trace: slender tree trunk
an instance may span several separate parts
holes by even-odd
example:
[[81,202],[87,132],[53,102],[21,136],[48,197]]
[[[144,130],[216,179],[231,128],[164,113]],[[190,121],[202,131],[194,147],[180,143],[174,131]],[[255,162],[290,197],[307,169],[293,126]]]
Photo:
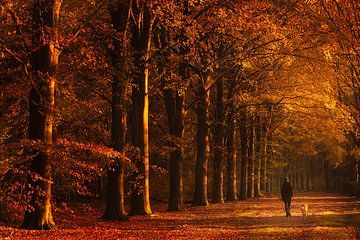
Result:
[[267,134],[265,133],[262,138],[261,145],[261,159],[262,163],[261,172],[261,178],[260,183],[261,181],[260,188],[261,190],[266,192],[267,173],[267,164],[268,160],[267,155]]
[[328,161],[324,158],[323,157],[324,170],[325,190],[328,191],[330,190],[329,177],[329,165]]
[[306,191],[311,191],[310,173],[311,162],[310,164],[311,158],[309,157],[307,157],[306,164],[305,175],[306,173]]
[[96,198],[99,199],[103,199],[104,195],[104,179],[102,175],[99,175],[97,179],[97,194]]
[[223,189],[224,183],[224,173],[223,169],[224,165],[223,160],[224,156],[223,152],[224,144],[224,117],[223,94],[223,81],[219,78],[216,83],[216,89],[217,93],[216,98],[215,123],[214,136],[215,143],[214,156],[214,167],[213,171],[214,175],[213,182],[214,183],[212,191],[212,201],[216,203],[223,203],[224,201]]
[[302,171],[301,175],[301,179],[302,191],[306,191],[306,177],[304,171]]
[[242,126],[240,126],[240,131],[241,131],[240,135],[241,149],[241,173],[240,192],[240,199],[242,200],[246,200],[247,198],[248,175],[248,144],[247,127],[247,123],[246,112],[242,112]]
[[298,163],[294,162],[294,171],[293,175],[294,179],[293,186],[294,190],[299,190],[298,185],[299,187],[298,180],[299,178],[298,177],[299,173],[298,175],[298,169],[297,164]]
[[207,118],[208,118],[209,98],[209,94],[206,90],[206,86],[208,81],[209,81],[208,77],[205,77],[205,85],[200,79],[198,85],[198,97],[199,99],[197,109],[197,124],[196,143],[197,147],[196,158],[195,186],[194,200],[193,205],[198,206],[204,206],[208,205],[207,190],[207,172],[208,168],[209,148],[209,132]]
[[[38,49],[33,55],[32,64],[34,71],[34,81],[37,85],[33,87],[29,95],[29,138],[33,140],[39,140],[48,145],[52,144],[53,138],[53,134],[55,95],[55,88],[60,51],[59,48],[59,37],[58,28],[60,11],[62,0],[54,0],[43,3],[39,1],[34,1],[33,18],[35,31],[39,31],[46,28],[50,30],[45,34],[38,32],[36,34],[36,38],[34,42],[38,44]],[[51,205],[51,187],[52,181],[50,159],[50,153],[48,150],[36,151],[36,155],[32,160],[29,169],[32,175],[28,176],[30,196],[29,207],[25,212],[24,220],[21,227],[27,229],[55,229],[55,224],[52,216]],[[39,45],[44,43],[46,45]]]
[[358,199],[360,196],[360,162],[357,156],[355,160],[356,162],[356,184],[355,188],[356,186],[356,190],[355,194]]
[[179,142],[171,145],[172,149],[173,149],[170,154],[170,183],[169,202],[168,211],[178,211],[183,209],[183,191],[182,184],[183,154],[183,150],[182,146],[180,142],[183,137],[184,131],[184,96],[180,94],[179,90],[170,89],[164,91],[165,103],[168,119],[169,130],[171,135],[176,138]]
[[260,190],[261,170],[261,163],[262,155],[261,150],[262,132],[261,117],[258,117],[258,125],[256,129],[256,140],[255,147],[256,151],[255,152],[255,167],[254,174],[255,172],[254,183],[254,196],[257,198],[261,197],[260,196]]
[[249,137],[248,160],[248,180],[247,197],[249,198],[254,197],[254,170],[255,150],[255,128],[253,125],[249,130]]
[[236,165],[236,150],[235,143],[236,135],[235,126],[235,122],[232,115],[232,109],[228,116],[228,124],[227,139],[226,143],[227,147],[227,189],[226,201],[233,201],[237,200],[237,179],[236,172],[237,174]]
[[267,158],[267,169],[266,192],[271,194],[273,185],[274,177],[274,173],[272,169],[272,164],[271,160],[273,156],[272,144],[272,134],[268,135],[268,139],[267,139],[269,143],[267,146],[268,146],[266,154]]
[[134,79],[135,84],[132,91],[133,108],[132,115],[132,144],[140,149],[140,154],[139,158],[136,162],[137,172],[133,172],[133,179],[140,179],[139,187],[132,192],[131,199],[131,204],[129,212],[129,216],[136,215],[151,215],[149,184],[149,153],[148,130],[148,82],[149,74],[148,61],[150,56],[153,19],[145,1],[134,1],[132,10],[135,17],[137,17],[137,23],[142,23],[133,26],[132,41],[131,40],[132,46],[135,52],[134,57],[137,70]]

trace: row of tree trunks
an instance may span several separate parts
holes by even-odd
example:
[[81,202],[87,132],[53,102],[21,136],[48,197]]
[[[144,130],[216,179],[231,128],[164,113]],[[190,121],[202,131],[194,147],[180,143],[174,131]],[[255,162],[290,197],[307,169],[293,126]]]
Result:
[[268,147],[271,142],[265,123],[264,124],[259,116],[253,125],[249,125],[249,118],[247,115],[246,110],[242,110],[239,125],[241,152],[241,169],[240,190],[239,197],[242,201],[252,197],[260,197],[262,192],[270,193],[269,164],[270,148]]
[[[62,0],[43,1],[34,1],[33,10],[33,18],[35,35],[34,40],[35,46],[38,50],[33,53],[32,60],[32,69],[34,70],[33,81],[36,85],[33,86],[29,95],[29,139],[34,140],[39,140],[46,145],[51,145],[53,141],[54,110],[55,100],[55,87],[57,79],[57,72],[60,52],[58,27],[59,25],[60,11]],[[50,158],[50,151],[46,150],[36,150],[35,156],[32,160],[29,169],[31,173],[28,179],[29,183],[29,187],[28,191],[32,192],[30,196],[29,205],[25,213],[24,219],[21,227],[27,229],[52,229],[56,227],[52,216],[51,205],[51,186],[52,182]],[[49,31],[41,32],[45,29],[49,29]]]
[[[261,197],[261,191],[270,192],[270,185],[268,177],[268,156],[269,154],[267,145],[268,143],[268,136],[259,120],[257,125],[250,126],[246,125],[247,117],[244,110],[239,126],[240,132],[241,158],[241,168],[240,191],[239,198],[243,200],[253,197]],[[228,116],[226,137],[221,144],[218,138],[225,135],[219,134],[219,129],[214,128],[214,139],[215,144],[214,155],[214,169],[213,202],[224,202],[223,198],[218,197],[224,195],[224,180],[220,180],[219,176],[223,176],[223,164],[219,166],[218,157],[223,156],[223,153],[217,153],[217,149],[226,147],[226,171],[227,175],[226,200],[232,201],[237,199],[237,191],[236,162],[235,139],[236,134],[235,127],[235,122],[230,113]],[[207,169],[207,163],[200,166],[199,162],[197,162],[197,177],[200,177],[199,170],[200,169],[204,172],[201,177],[203,186],[206,184],[204,179],[205,173],[204,169]],[[205,189],[203,189],[202,193],[205,199]],[[197,120],[203,120],[201,117]],[[215,118],[216,122],[220,120]],[[217,107],[216,110],[222,109]],[[202,139],[200,143],[204,143]],[[201,113],[201,110],[196,113]],[[198,205],[204,205],[203,203]]]

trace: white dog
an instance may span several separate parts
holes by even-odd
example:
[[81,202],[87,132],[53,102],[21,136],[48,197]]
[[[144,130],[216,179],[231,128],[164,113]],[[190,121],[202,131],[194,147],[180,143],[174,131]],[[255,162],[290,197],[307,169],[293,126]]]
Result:
[[303,217],[307,217],[308,211],[308,205],[307,204],[303,204],[301,207],[301,209]]

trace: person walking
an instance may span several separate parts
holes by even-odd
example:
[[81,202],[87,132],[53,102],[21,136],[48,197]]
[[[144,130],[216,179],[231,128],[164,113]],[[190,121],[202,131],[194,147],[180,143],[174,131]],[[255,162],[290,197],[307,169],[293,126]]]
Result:
[[292,191],[292,187],[290,183],[289,182],[287,177],[285,177],[281,189],[281,193],[282,201],[284,202],[286,214],[286,217],[290,217],[291,215],[290,211],[291,207],[291,200],[293,192]]

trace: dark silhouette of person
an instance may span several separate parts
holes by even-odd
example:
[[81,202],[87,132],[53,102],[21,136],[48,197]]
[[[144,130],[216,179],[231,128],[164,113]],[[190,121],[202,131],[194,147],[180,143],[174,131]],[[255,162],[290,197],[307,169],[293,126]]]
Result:
[[293,194],[291,185],[289,182],[287,177],[285,177],[281,189],[281,193],[282,201],[283,201],[285,205],[286,217],[290,217],[291,216],[290,212],[291,206],[291,202],[292,194]]

